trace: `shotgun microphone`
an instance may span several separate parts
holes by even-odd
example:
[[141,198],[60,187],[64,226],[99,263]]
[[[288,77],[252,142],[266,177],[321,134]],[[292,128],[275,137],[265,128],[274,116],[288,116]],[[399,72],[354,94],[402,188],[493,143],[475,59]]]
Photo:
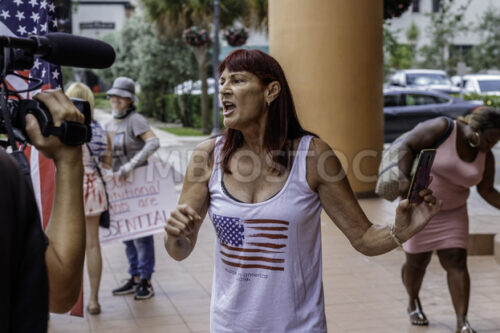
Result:
[[44,60],[57,65],[76,67],[101,69],[110,67],[113,63],[115,59],[115,51],[110,45],[102,41],[65,33],[49,33],[42,36],[17,37],[0,36],[0,47],[6,47],[22,49],[33,55],[39,56]]

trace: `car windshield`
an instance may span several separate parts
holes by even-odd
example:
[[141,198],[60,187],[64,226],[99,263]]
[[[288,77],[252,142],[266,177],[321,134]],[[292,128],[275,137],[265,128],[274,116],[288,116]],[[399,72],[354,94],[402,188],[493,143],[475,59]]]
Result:
[[500,80],[478,80],[478,82],[481,92],[487,92],[500,91]]
[[440,74],[421,73],[417,74],[407,74],[407,79],[408,85],[422,86],[435,85],[452,85],[451,81],[446,75]]

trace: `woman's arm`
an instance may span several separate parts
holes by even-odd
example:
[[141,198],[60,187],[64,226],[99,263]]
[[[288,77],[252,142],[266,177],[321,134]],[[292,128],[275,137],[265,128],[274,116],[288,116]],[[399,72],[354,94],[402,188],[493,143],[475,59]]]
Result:
[[448,128],[448,120],[444,117],[438,117],[418,124],[414,129],[412,129],[404,139],[399,149],[399,163],[398,163],[401,174],[400,184],[399,188],[401,195],[405,195],[408,192],[410,184],[410,174],[414,159],[420,150],[431,147],[441,138]]
[[140,137],[145,143],[148,139],[152,138],[156,138],[156,136],[152,130],[150,130],[140,135]]
[[215,142],[215,138],[201,143],[197,146],[192,155],[188,165],[181,194],[179,200],[177,208],[172,211],[165,228],[166,233],[164,241],[166,249],[170,256],[177,260],[184,260],[192,251],[196,243],[198,232],[208,210],[209,200],[208,183],[212,172],[214,160],[213,153]]
[[110,169],[112,166],[112,141],[110,136],[108,132],[106,132],[107,146],[106,152],[102,155],[102,164],[105,169]]
[[[368,219],[361,208],[348,182],[339,160],[329,146],[320,139],[312,139],[310,151],[307,162],[307,180],[310,186],[314,191],[318,192],[322,206],[332,220],[347,237],[355,249],[364,254],[372,256],[387,252],[395,248],[397,244],[391,235],[389,226],[374,225]],[[440,203],[435,206],[436,200],[429,189],[420,192],[425,201],[420,205],[409,204],[408,200],[401,201],[396,211],[396,215],[394,232],[397,239],[402,242],[408,239],[423,228],[430,218],[440,210]],[[434,204],[430,207],[428,203]]]
[[139,136],[145,143],[142,149],[135,154],[128,162],[124,164],[119,168],[118,173],[119,177],[125,177],[135,169],[135,168],[143,163],[160,147],[159,140],[155,135],[152,130],[149,130]]
[[491,205],[500,209],[500,193],[494,188],[495,168],[495,160],[493,154],[489,150],[486,156],[485,167],[483,175],[481,182],[477,185],[477,189],[482,198],[487,201]]
[[[64,144],[55,136],[44,137],[40,132],[39,124],[32,115],[26,115],[26,129],[33,144],[47,157],[54,161],[56,168],[56,186],[53,206],[50,219],[45,232],[49,240],[45,255],[49,284],[49,308],[51,312],[63,313],[69,311],[77,301],[82,282],[85,247],[85,221],[83,203],[83,178],[82,149],[78,146],[69,146]],[[83,116],[64,93],[60,90],[39,92],[34,98],[44,103],[51,112],[55,126],[59,126],[63,120],[83,123]]]

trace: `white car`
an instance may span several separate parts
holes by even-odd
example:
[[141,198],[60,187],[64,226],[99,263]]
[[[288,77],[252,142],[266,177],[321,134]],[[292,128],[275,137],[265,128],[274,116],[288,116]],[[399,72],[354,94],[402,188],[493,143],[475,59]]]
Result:
[[390,77],[389,84],[391,86],[402,87],[426,90],[434,90],[449,94],[457,94],[460,92],[460,88],[453,85],[451,80],[445,71],[441,70],[427,69],[406,69],[397,71]]
[[[174,92],[179,95],[187,94],[196,95],[200,95],[201,93],[201,80],[194,82],[191,80],[182,83],[178,85],[174,88]],[[215,79],[213,78],[207,78],[207,82],[208,88],[207,92],[210,95],[214,94],[215,90]]]
[[500,96],[500,75],[486,74],[469,74],[462,77],[464,92],[467,93],[474,93],[482,95],[495,95]]

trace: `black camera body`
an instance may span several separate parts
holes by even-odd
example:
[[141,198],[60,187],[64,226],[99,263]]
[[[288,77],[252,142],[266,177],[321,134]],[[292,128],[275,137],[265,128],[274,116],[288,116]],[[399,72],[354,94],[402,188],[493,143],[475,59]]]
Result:
[[[25,115],[32,114],[37,120],[43,136],[55,135],[66,145],[78,146],[90,141],[92,135],[90,106],[87,101],[72,99],[75,106],[83,113],[85,120],[83,124],[66,120],[56,127],[50,112],[45,105],[35,100],[23,99],[21,93],[36,91],[43,87],[43,80],[17,71],[32,68],[34,64],[36,56],[53,64],[87,68],[107,68],[113,64],[115,57],[115,52],[109,44],[88,38],[59,33],[49,33],[43,36],[14,37],[0,35],[0,134],[7,133],[7,140],[1,137],[0,144],[6,148],[10,146],[12,155],[18,162],[24,175],[29,179],[30,167],[23,150],[30,141],[26,131]],[[25,89],[17,89],[7,84],[6,77],[10,75],[20,78],[28,83]],[[23,143],[19,146],[16,141]]]
[[[10,99],[7,104],[11,122],[16,140],[31,143],[25,129],[26,126],[25,119],[26,114],[32,114],[37,119],[41,132],[45,136],[54,135],[58,137],[63,143],[74,146],[83,144],[90,141],[92,133],[90,125],[91,119],[90,104],[84,100],[75,98],[71,98],[73,103],[84,116],[85,120],[83,124],[78,122],[64,121],[58,127],[54,126],[53,120],[49,110],[43,103],[30,99],[18,100]],[[1,133],[5,122],[0,113],[0,131]]]

